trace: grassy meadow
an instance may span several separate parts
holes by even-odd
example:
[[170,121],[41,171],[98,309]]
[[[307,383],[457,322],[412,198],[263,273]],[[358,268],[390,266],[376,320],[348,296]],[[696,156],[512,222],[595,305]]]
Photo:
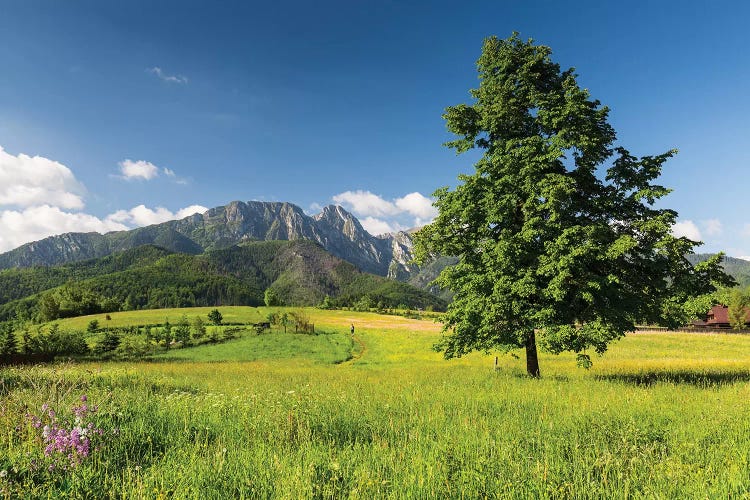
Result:
[[[0,497],[153,498],[750,498],[750,336],[673,333],[638,333],[619,341],[587,371],[576,368],[574,355],[541,355],[542,380],[526,379],[524,359],[502,354],[497,372],[493,369],[494,355],[475,354],[449,362],[430,349],[440,333],[436,323],[364,312],[307,310],[319,335],[274,332],[247,336],[220,344],[173,350],[145,362],[95,362],[0,369]],[[117,326],[141,325],[207,314],[209,308],[114,313],[100,322]],[[225,322],[257,322],[268,316],[266,308],[220,307]],[[51,441],[49,429],[80,430],[91,440],[87,453],[72,452],[74,439]],[[85,328],[91,316],[60,321],[60,328]],[[354,339],[349,334],[349,324],[356,326]]]

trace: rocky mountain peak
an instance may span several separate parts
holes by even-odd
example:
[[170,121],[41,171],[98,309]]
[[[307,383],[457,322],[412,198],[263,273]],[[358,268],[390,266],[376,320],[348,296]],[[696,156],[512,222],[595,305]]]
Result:
[[373,236],[368,234],[358,220],[350,213],[340,206],[336,205],[329,205],[324,207],[321,213],[312,217],[317,222],[328,225],[332,229],[339,231],[345,235],[349,240],[354,241]]
[[340,206],[332,205],[324,207],[320,213],[311,217],[296,205],[284,202],[240,201],[235,200],[226,205],[213,208],[202,214],[195,214],[182,219],[131,230],[103,234],[95,233],[72,233],[46,238],[0,255],[0,268],[51,265],[107,255],[145,244],[156,244],[173,251],[195,253],[228,247],[244,241],[263,240],[312,240],[334,255],[350,262],[366,272],[405,279],[412,272],[411,255],[412,243],[408,233],[374,236],[367,232],[356,217]]

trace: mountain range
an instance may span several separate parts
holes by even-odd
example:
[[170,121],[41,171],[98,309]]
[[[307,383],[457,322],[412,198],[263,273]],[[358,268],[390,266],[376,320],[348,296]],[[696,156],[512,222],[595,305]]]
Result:
[[368,233],[354,216],[339,206],[327,206],[317,215],[309,216],[292,203],[235,201],[200,214],[132,230],[106,233],[67,233],[26,244],[0,255],[0,321],[16,318],[26,318],[47,321],[62,317],[130,309],[219,305],[261,305],[267,290],[272,290],[282,303],[289,305],[317,305],[325,300],[332,305],[349,306],[364,302],[372,306],[444,309],[449,294],[430,288],[430,282],[447,265],[456,259],[439,258],[421,268],[412,263],[413,240],[411,231],[375,236]]
[[308,216],[297,205],[282,202],[234,201],[226,205],[213,208],[202,214],[195,214],[185,218],[130,230],[105,233],[68,233],[25,244],[0,256],[0,269],[48,266],[101,257],[147,244],[156,245],[171,251],[197,255],[206,251],[224,248],[246,241],[291,240],[309,240],[317,243],[333,255],[353,264],[363,271],[404,281],[417,275],[419,270],[411,263],[413,242],[410,232],[399,232],[377,236],[368,233],[354,216],[339,206],[329,205],[316,215]]

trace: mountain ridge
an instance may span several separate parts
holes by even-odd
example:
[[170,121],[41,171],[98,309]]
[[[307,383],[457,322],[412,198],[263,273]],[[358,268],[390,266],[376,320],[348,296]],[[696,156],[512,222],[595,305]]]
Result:
[[293,240],[308,240],[316,242],[332,254],[353,264],[363,271],[404,281],[417,269],[411,262],[413,243],[411,232],[399,232],[376,236],[367,232],[356,217],[340,206],[328,205],[318,214],[309,217],[299,206],[286,202],[239,201],[235,200],[225,205],[212,208],[201,214],[197,213],[184,218],[129,230],[104,233],[66,233],[27,243],[0,255],[0,269],[55,265],[101,257],[146,244],[156,245],[177,252],[192,254],[223,248],[246,241]]

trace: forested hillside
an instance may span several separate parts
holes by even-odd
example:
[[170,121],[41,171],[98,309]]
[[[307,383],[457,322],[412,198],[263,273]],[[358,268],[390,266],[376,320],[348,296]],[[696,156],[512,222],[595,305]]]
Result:
[[[723,266],[725,271],[735,279],[742,288],[750,286],[750,261],[732,257],[724,256]],[[708,259],[715,254],[693,254],[688,256],[688,260],[694,265]]]
[[0,272],[0,321],[14,318],[48,320],[79,315],[124,310],[175,307],[233,305],[259,305],[263,303],[265,291],[270,288],[279,302],[288,305],[319,305],[326,299],[330,305],[349,306],[361,301],[372,306],[443,309],[446,301],[410,285],[359,271],[355,266],[330,254],[317,244],[307,240],[250,242],[198,255],[172,252],[156,246],[146,245],[105,257],[60,266],[5,270]]

